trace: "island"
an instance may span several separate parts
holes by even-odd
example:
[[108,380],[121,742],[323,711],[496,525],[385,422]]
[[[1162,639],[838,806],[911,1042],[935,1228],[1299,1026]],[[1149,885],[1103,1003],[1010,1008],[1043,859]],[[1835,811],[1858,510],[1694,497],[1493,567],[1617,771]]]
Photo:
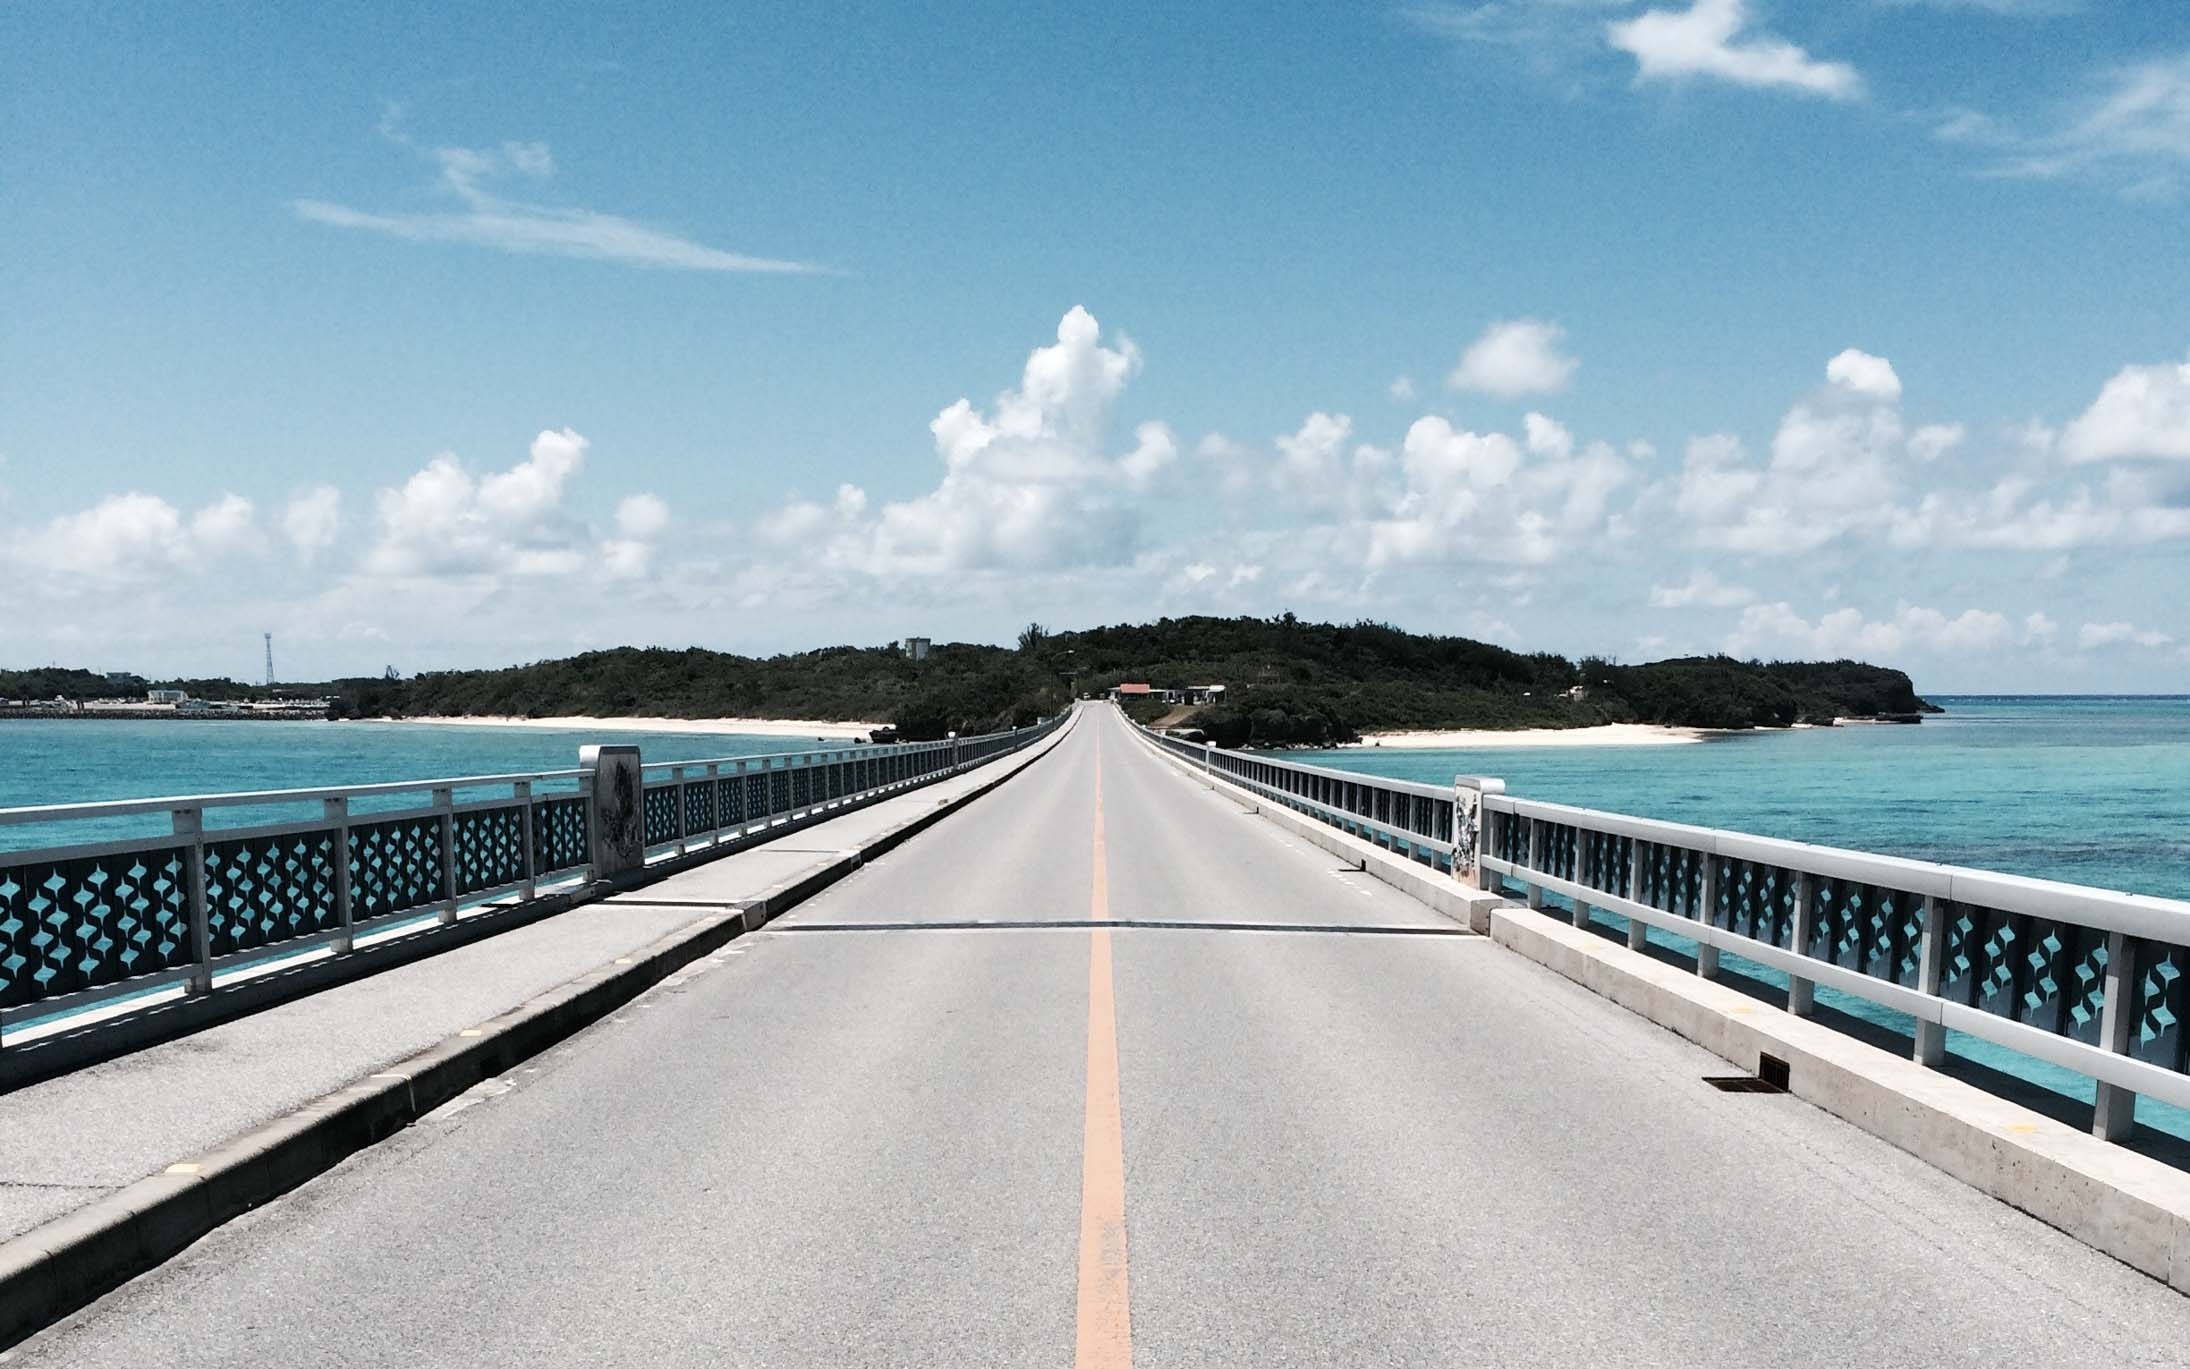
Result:
[[[1831,725],[1843,721],[1914,722],[1937,710],[1900,670],[1856,661],[1768,662],[1707,655],[1627,665],[1608,657],[1525,653],[1459,636],[1414,633],[1376,622],[1315,623],[1287,614],[1273,618],[1196,616],[1062,632],[1031,623],[1013,644],[931,643],[927,638],[755,658],[700,648],[618,648],[497,669],[438,671],[261,687],[224,680],[169,682],[192,698],[224,700],[223,715],[302,699],[331,719],[519,718],[794,719],[885,725],[892,736],[915,741],[1023,725],[1081,698],[1115,697],[1138,721],[1193,733],[1227,747],[1330,747],[1387,735],[1514,734],[1606,728],[1606,740],[1648,728],[1700,732]],[[83,671],[0,672],[0,699],[89,700],[112,691],[115,677]]]

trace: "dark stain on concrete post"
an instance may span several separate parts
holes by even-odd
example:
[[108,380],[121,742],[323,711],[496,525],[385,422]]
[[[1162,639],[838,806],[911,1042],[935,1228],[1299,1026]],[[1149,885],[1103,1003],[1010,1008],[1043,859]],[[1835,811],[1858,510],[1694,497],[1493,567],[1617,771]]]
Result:
[[643,785],[640,748],[633,745],[587,745],[580,749],[580,768],[587,773],[583,785],[592,802],[591,859],[593,879],[617,880],[643,867],[644,860]]

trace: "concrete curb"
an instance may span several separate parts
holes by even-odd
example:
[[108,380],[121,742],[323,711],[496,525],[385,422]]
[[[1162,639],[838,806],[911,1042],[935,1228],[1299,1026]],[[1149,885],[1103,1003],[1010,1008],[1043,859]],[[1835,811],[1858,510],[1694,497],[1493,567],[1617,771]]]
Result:
[[1789,1064],[1789,1092],[1974,1187],[2183,1292],[2190,1292],[2190,1175],[1963,1082],[1541,913],[1506,905],[1490,916],[1493,940],[1752,1073],[1765,1053]]
[[2190,1174],[1781,1009],[1490,893],[1471,889],[1194,767],[1160,748],[1151,749],[1192,779],[1248,805],[1251,811],[1320,847],[1363,864],[1367,872],[1494,941],[1754,1074],[1765,1053],[1789,1064],[1789,1092],[1979,1190],[2164,1283],[2190,1294]]
[[1474,932],[1487,935],[1491,926],[1491,911],[1505,901],[1496,894],[1468,887],[1438,870],[1400,856],[1284,806],[1232,782],[1227,776],[1207,774],[1160,747],[1149,747],[1151,753],[1200,784],[1246,805],[1249,812],[1343,859]]
[[306,1182],[351,1155],[398,1132],[483,1079],[494,1077],[598,1021],[679,970],[787,910],[1022,773],[1060,744],[1078,723],[1076,717],[1020,763],[813,869],[705,916],[636,952],[586,972],[454,1037],[236,1137],[194,1159],[183,1161],[0,1244],[0,1349],[8,1348],[136,1276],[163,1263],[226,1222]]

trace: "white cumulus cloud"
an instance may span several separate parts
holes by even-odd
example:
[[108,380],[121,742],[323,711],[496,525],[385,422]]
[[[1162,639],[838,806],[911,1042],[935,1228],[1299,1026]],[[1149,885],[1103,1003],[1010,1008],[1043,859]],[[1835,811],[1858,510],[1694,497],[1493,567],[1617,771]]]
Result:
[[1565,390],[1578,366],[1578,361],[1562,352],[1565,331],[1559,325],[1529,317],[1495,322],[1467,348],[1458,365],[1447,377],[1448,387],[1510,398]]
[[1827,381],[1853,394],[1886,402],[1898,402],[1902,393],[1902,385],[1890,361],[1850,347],[1827,362]]
[[1140,534],[1136,497],[1148,495],[1177,461],[1179,446],[1169,427],[1157,422],[1137,426],[1133,448],[1117,456],[1106,452],[1112,407],[1142,364],[1137,347],[1121,336],[1106,346],[1098,320],[1077,305],[1061,318],[1054,342],[1030,353],[1016,388],[1003,391],[985,411],[963,397],[942,410],[929,427],[944,472],[935,489],[914,498],[888,502],[871,514],[840,499],[832,510],[795,499],[762,523],[765,537],[817,536],[826,540],[826,562],[836,570],[876,576],[938,575],[969,571],[1026,571],[1129,563]]
[[2154,629],[2144,628],[2126,621],[2086,622],[2078,632],[2078,646],[2085,651],[2123,645],[2132,645],[2150,649],[2171,645],[2174,639],[2170,634]]
[[561,575],[574,573],[584,566],[587,541],[582,525],[564,515],[561,504],[569,482],[583,466],[588,442],[572,430],[540,431],[530,446],[528,458],[508,469],[475,477],[453,453],[442,453],[398,487],[380,490],[376,497],[377,539],[364,557],[364,570],[373,575],[401,577],[448,575]]
[[282,532],[305,563],[310,565],[334,545],[340,532],[342,496],[338,489],[327,485],[317,485],[299,491],[291,497],[282,515]]
[[2062,436],[2062,450],[2071,461],[2082,462],[2142,457],[2190,460],[2190,360],[2182,364],[2128,365],[2107,381],[2091,407],[2066,428]]
[[21,573],[38,575],[62,593],[78,587],[104,587],[156,582],[169,576],[200,571],[222,559],[251,551],[259,544],[254,507],[248,499],[229,493],[188,515],[160,496],[132,491],[107,497],[82,511],[62,515],[0,550],[0,560],[13,561]]
[[1810,622],[1784,600],[1747,607],[1739,626],[1724,645],[1729,654],[1747,656],[1768,652],[1825,659],[1849,657],[1888,661],[1904,652],[1930,656],[1968,655],[2002,647],[2016,641],[2016,628],[2002,612],[1972,608],[1951,616],[1935,608],[1901,603],[1891,615],[1873,619],[1854,607],[1835,609]]
[[1750,88],[1783,89],[1836,99],[1850,99],[1862,94],[1862,78],[1845,62],[1816,60],[1794,43],[1771,35],[1747,31],[1750,18],[1745,0],[1697,0],[1686,10],[1651,10],[1630,19],[1611,22],[1605,30],[1610,45],[1635,57],[1638,81],[1711,78]]

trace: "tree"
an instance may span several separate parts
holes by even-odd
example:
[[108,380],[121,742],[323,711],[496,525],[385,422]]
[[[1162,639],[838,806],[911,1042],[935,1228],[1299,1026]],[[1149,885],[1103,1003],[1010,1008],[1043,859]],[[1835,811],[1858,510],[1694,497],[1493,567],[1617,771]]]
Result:
[[1018,650],[1023,653],[1035,651],[1044,645],[1050,635],[1048,629],[1038,622],[1030,622],[1018,635]]

